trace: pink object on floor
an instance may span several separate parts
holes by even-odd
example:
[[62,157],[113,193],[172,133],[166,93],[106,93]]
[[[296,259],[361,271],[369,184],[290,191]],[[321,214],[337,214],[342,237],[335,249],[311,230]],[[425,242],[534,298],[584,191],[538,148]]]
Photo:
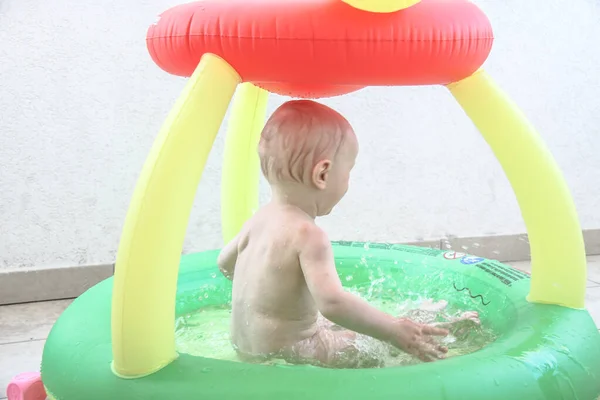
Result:
[[7,400],[46,400],[46,393],[41,378],[40,373],[36,372],[25,372],[27,373],[22,373],[14,377],[9,384],[7,388]]

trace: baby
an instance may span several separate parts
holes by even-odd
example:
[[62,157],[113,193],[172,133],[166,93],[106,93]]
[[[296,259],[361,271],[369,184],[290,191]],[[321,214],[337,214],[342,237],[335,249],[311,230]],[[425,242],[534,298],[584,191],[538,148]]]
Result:
[[[364,367],[365,353],[356,342],[361,334],[390,344],[425,361],[442,359],[448,350],[434,339],[448,335],[448,330],[443,327],[416,323],[408,319],[395,317],[376,309],[360,298],[344,290],[336,271],[331,243],[325,232],[315,224],[315,217],[328,215],[348,191],[349,177],[358,153],[357,139],[348,121],[332,109],[313,101],[299,100],[285,103],[275,111],[264,127],[259,145],[261,168],[272,189],[272,200],[258,211],[243,227],[238,235],[224,247],[218,258],[218,265],[223,274],[233,281],[231,335],[233,345],[244,360],[249,361],[280,357],[291,363],[307,363],[329,367]],[[379,360],[373,360],[374,367]]]

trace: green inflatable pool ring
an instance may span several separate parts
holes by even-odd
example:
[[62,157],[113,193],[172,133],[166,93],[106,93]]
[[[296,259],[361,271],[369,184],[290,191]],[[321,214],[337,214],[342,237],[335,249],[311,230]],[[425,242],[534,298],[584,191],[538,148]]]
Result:
[[[56,400],[211,399],[287,399],[343,400],[350,399],[498,399],[595,399],[600,392],[600,336],[588,312],[552,305],[531,304],[525,300],[531,282],[528,275],[496,261],[441,250],[399,245],[336,242],[334,246],[337,267],[343,282],[358,287],[371,284],[369,278],[375,271],[385,277],[388,287],[400,293],[410,290],[423,295],[448,299],[453,306],[478,310],[484,323],[498,333],[497,340],[477,352],[432,363],[390,368],[347,370],[302,366],[249,364],[180,354],[176,360],[158,372],[139,379],[122,379],[113,374],[110,367],[112,361],[110,320],[113,279],[107,279],[90,289],[72,303],[59,319],[50,333],[43,353],[42,378],[50,396]],[[230,301],[230,283],[219,274],[216,265],[217,250],[183,256],[177,283],[176,315],[181,315],[207,306],[225,304]],[[343,278],[351,273],[352,281]]]

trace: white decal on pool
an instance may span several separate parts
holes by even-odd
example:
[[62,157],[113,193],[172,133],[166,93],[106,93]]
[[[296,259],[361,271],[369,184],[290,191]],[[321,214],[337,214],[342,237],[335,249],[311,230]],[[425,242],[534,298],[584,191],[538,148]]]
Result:
[[453,260],[454,259],[458,259],[463,257],[467,255],[466,254],[461,252],[449,251],[445,253],[443,255],[445,259]]

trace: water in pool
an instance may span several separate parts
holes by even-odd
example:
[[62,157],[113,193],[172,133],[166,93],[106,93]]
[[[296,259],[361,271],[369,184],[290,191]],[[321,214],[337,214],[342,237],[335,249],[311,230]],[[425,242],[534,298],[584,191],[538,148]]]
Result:
[[[193,313],[180,316],[176,321],[176,348],[181,353],[232,361],[239,361],[229,339],[230,306],[213,307],[201,308]],[[370,302],[374,306],[393,315],[405,315],[416,321],[426,323],[447,321],[465,311],[449,306],[444,311],[415,311],[420,301],[406,300],[399,303],[394,301],[370,298],[364,291],[353,291]],[[495,340],[495,335],[490,329],[483,326],[468,329],[467,334],[461,334],[457,336],[450,335],[442,340],[449,349],[448,357],[458,356],[474,352]],[[383,360],[384,367],[414,364],[420,362],[414,357],[396,350],[374,339],[364,340],[358,343]],[[273,360],[269,363],[286,363],[282,360]]]

